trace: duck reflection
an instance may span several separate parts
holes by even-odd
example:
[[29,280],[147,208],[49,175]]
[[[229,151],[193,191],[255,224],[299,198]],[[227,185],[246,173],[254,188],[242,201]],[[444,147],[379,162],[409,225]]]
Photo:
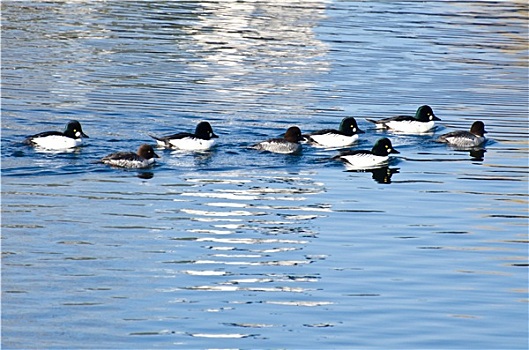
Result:
[[391,184],[391,179],[393,174],[398,173],[400,168],[390,168],[389,166],[385,166],[383,167],[370,169],[358,170],[349,170],[346,172],[370,172],[372,173],[372,177],[377,183],[384,184]]
[[216,148],[210,150],[202,152],[195,152],[193,155],[193,159],[195,163],[195,166],[200,167],[205,167],[210,166],[215,152]]
[[214,156],[217,152],[216,146],[208,150],[202,151],[175,150],[171,151],[168,161],[171,166],[182,167],[188,167],[192,166],[201,167],[206,167],[211,165]]
[[392,175],[399,172],[399,168],[395,168],[384,167],[370,170],[372,174],[372,178],[378,183],[385,184],[390,184]]
[[463,147],[457,148],[459,147],[451,147],[454,151],[459,152],[468,152],[470,157],[472,161],[482,161],[484,160],[484,156],[486,152],[486,149],[482,147],[472,147],[474,148]]
[[483,161],[484,159],[484,154],[486,153],[486,149],[482,148],[477,148],[475,149],[471,149],[469,152],[469,154],[471,158],[471,160],[476,161]]
[[149,171],[139,171],[136,176],[141,179],[152,179],[154,177],[154,173]]

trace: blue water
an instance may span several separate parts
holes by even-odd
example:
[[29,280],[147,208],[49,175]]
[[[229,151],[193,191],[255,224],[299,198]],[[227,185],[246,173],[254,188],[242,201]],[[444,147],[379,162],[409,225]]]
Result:
[[[20,2],[2,2],[2,347],[7,349],[80,348],[137,349],[153,348],[386,349],[526,349],[528,341],[528,48],[527,5],[524,1],[496,2],[481,1],[383,2],[376,1],[244,2],[229,1],[187,2]],[[293,124],[304,132],[336,127],[344,116],[354,116],[365,133],[354,148],[370,148],[379,137],[389,137],[400,153],[387,169],[377,172],[345,172],[343,166],[331,159],[338,151],[305,147],[299,156],[258,153],[247,146],[282,133]],[[111,168],[96,162],[110,152],[134,150],[142,143],[154,141],[147,135],[191,131],[200,120],[209,120],[220,139],[212,151],[198,154],[157,150],[162,157],[154,168],[140,171]],[[422,104],[429,104],[442,120],[433,134],[416,136],[376,131],[365,119],[412,113]],[[84,146],[72,153],[46,153],[19,144],[27,136],[45,130],[61,130],[69,119],[79,119],[88,138]],[[483,154],[457,151],[431,141],[448,130],[467,129],[474,120],[484,120],[490,139]]]

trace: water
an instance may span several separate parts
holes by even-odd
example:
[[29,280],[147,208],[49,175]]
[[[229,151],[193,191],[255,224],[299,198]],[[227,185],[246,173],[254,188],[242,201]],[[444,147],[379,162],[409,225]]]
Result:
[[[7,348],[242,348],[364,348],[527,349],[528,312],[527,237],[528,151],[527,4],[523,1],[499,2],[351,2],[331,1],[291,2],[2,2],[2,347]],[[330,158],[337,152],[306,147],[300,156],[261,154],[246,148],[253,143],[279,134],[294,124],[305,132],[336,126],[344,116],[355,116],[364,133],[357,148],[369,148],[379,137],[388,136],[401,154],[388,168],[378,172],[347,172]],[[142,142],[154,142],[146,135],[191,131],[200,120],[209,120],[219,137],[218,146],[209,153],[196,154],[162,151],[158,167],[143,171],[116,170],[96,162],[110,152],[136,149]],[[443,121],[433,135],[410,136],[377,132],[363,119],[411,113],[421,104],[429,104]],[[73,153],[42,153],[18,144],[26,136],[45,130],[61,130],[69,119],[78,119],[89,138],[86,145]],[[484,120],[491,139],[484,154],[455,151],[430,141],[448,130],[467,129],[474,120]]]

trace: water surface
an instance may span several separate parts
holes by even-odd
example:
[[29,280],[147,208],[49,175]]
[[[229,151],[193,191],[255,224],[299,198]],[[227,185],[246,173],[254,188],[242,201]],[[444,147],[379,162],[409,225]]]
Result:
[[[2,2],[2,347],[7,348],[165,348],[310,348],[525,349],[528,341],[527,274],[528,115],[527,4],[522,1],[500,2],[344,2],[340,1],[280,2]],[[259,153],[247,148],[255,142],[282,134],[290,125],[298,125],[303,132],[336,127],[344,116],[354,116],[365,133],[353,148],[370,148],[379,137],[387,136],[401,153],[387,168],[371,172],[348,172],[330,158],[338,151],[305,147],[300,155],[288,156]],[[110,152],[136,149],[141,143],[154,141],[147,135],[191,131],[200,120],[209,120],[220,137],[213,151],[196,154],[158,150],[162,157],[155,168],[139,171],[112,169],[96,162]],[[422,104],[429,104],[443,121],[432,134],[417,136],[378,132],[364,119],[412,113]],[[88,138],[85,146],[71,153],[45,153],[20,145],[25,136],[46,130],[61,130],[69,119],[79,119]],[[448,130],[467,129],[474,120],[484,120],[490,140],[482,152],[457,151],[431,141]]]

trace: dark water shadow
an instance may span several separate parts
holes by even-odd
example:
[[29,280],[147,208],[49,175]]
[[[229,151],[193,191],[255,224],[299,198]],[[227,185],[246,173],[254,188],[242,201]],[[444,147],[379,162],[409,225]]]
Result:
[[399,173],[400,168],[395,167],[391,168],[388,166],[382,166],[384,167],[369,169],[348,170],[345,172],[354,173],[371,173],[374,181],[381,184],[390,184],[392,183],[391,179],[394,173]]

